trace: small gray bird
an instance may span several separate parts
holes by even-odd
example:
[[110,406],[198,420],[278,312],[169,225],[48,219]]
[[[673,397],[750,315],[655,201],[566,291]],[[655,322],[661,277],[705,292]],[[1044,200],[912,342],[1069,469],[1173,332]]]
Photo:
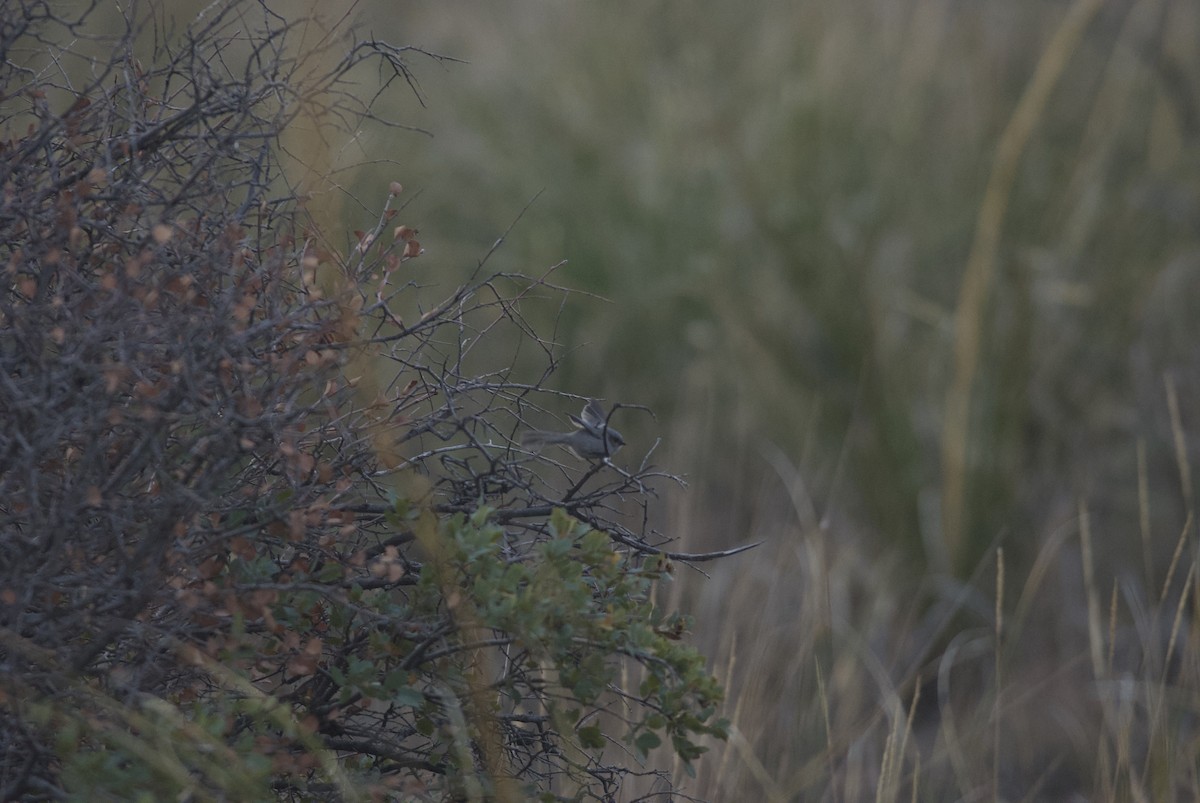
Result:
[[577,428],[574,432],[565,433],[533,430],[524,433],[521,440],[522,446],[534,450],[539,450],[547,445],[558,444],[565,446],[582,459],[601,460],[610,457],[625,443],[623,436],[615,429],[607,425],[604,410],[597,401],[591,400],[583,407],[580,417],[568,416]]

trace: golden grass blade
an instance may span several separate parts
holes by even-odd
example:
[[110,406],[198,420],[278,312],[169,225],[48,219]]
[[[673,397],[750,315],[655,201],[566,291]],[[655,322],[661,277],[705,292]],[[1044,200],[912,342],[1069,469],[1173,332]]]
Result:
[[941,442],[942,478],[942,532],[952,562],[959,555],[964,526],[969,423],[973,382],[978,368],[986,307],[1004,220],[1021,157],[1051,94],[1088,25],[1103,6],[1102,0],[1075,0],[1042,55],[1028,84],[1001,137],[977,218],[975,233],[964,274],[955,313],[952,380],[947,391]]

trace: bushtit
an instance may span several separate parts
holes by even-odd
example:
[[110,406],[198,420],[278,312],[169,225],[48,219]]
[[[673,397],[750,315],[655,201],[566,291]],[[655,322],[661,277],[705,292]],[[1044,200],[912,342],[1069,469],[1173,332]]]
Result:
[[590,400],[583,409],[580,417],[568,416],[577,427],[576,431],[565,433],[532,430],[524,433],[521,440],[522,446],[536,451],[549,444],[562,444],[583,459],[599,460],[607,458],[615,453],[625,442],[622,435],[612,427],[607,425],[604,411],[600,404],[594,400]]

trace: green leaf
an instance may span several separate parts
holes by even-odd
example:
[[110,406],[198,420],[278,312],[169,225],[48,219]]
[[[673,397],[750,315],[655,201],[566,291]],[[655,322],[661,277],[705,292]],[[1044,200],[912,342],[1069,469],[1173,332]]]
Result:
[[425,696],[421,691],[410,686],[406,686],[397,690],[394,695],[395,702],[401,705],[414,707],[419,707],[425,703]]
[[597,724],[580,728],[577,731],[580,740],[580,744],[586,749],[602,749],[605,745],[605,741],[601,729]]
[[635,740],[634,745],[640,758],[644,759],[651,750],[661,745],[661,740],[659,736],[651,731],[643,731]]
[[610,539],[608,535],[601,531],[593,529],[587,532],[580,541],[580,549],[587,555],[599,555],[612,552]]
[[552,511],[550,519],[551,531],[554,536],[560,538],[569,534],[577,523],[575,519],[568,514],[563,508],[556,508]]

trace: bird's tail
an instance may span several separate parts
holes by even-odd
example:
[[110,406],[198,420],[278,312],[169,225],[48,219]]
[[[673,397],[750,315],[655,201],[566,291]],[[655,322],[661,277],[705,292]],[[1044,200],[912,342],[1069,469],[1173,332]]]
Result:
[[559,433],[536,430],[531,430],[524,433],[521,438],[521,443],[522,447],[535,451],[539,450],[548,445],[557,444],[567,442],[569,435],[563,433]]

